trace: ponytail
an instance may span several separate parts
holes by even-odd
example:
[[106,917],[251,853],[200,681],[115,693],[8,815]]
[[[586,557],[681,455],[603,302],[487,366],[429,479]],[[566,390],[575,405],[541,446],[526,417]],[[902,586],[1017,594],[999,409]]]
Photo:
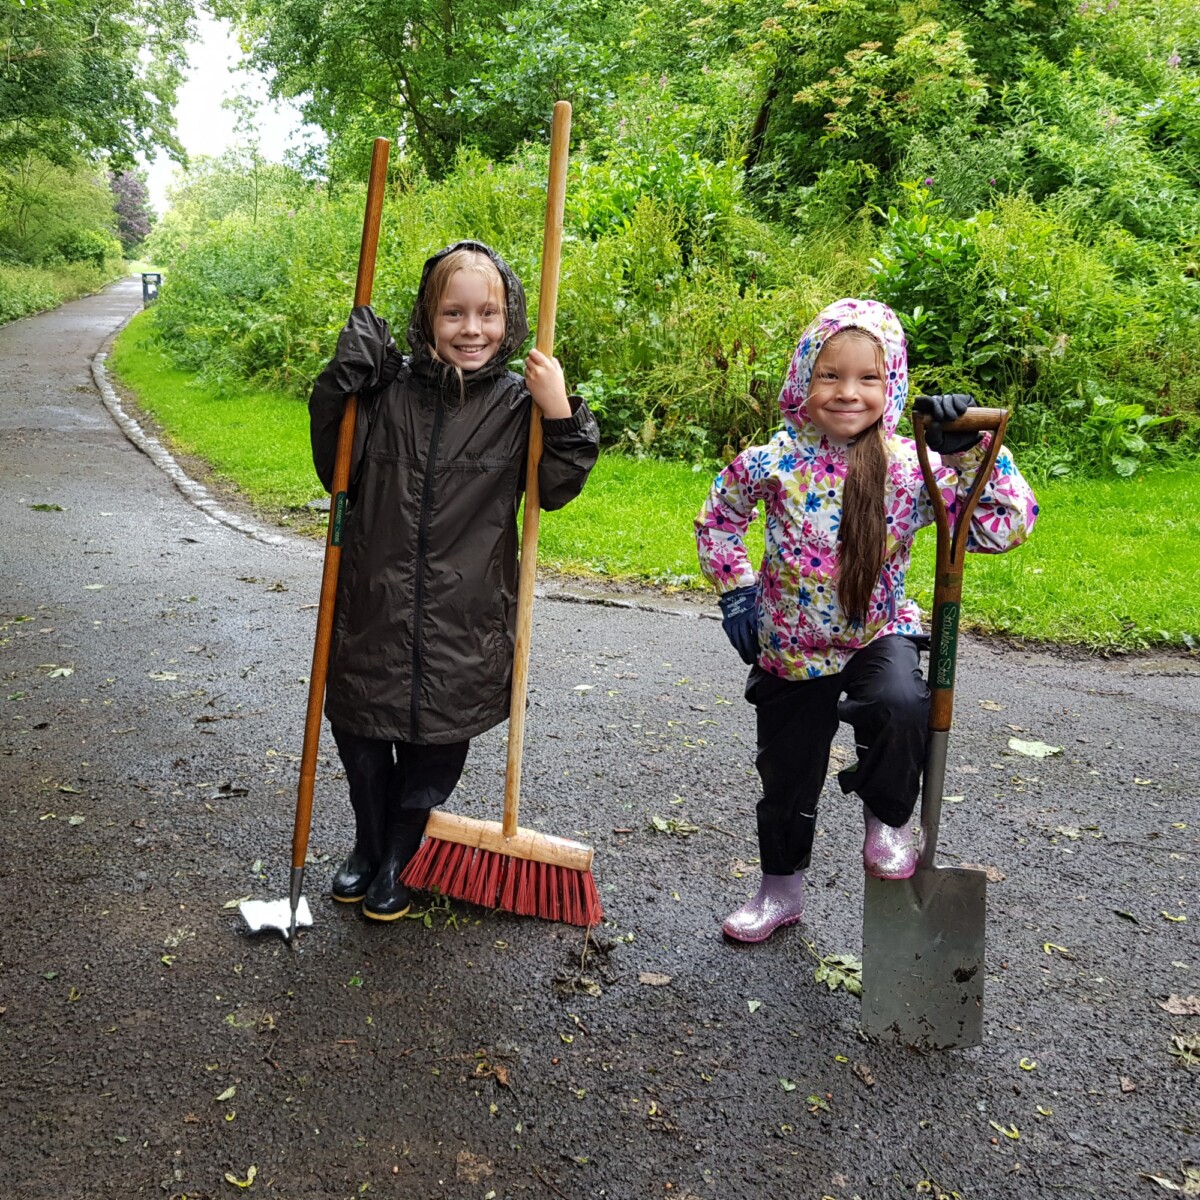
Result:
[[[846,476],[843,491],[837,591],[841,610],[856,624],[866,624],[871,598],[878,584],[886,555],[886,521],[885,506],[888,459],[881,418],[857,437],[848,447]],[[886,360],[881,342],[869,330],[849,325],[833,334],[826,342],[821,353],[837,340],[865,341],[872,346],[881,378],[886,376]]]
[[838,576],[838,597],[843,610],[855,623],[866,623],[871,598],[879,581],[886,553],[885,493],[888,467],[887,453],[880,421],[862,433],[849,447],[847,476],[844,484]]

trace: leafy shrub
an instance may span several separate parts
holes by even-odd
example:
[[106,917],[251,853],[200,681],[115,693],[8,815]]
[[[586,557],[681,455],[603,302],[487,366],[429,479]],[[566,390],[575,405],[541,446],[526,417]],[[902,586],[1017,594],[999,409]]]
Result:
[[55,249],[63,261],[69,263],[88,263],[97,268],[102,270],[108,260],[120,259],[122,252],[121,243],[114,236],[96,230],[83,228],[70,230],[61,235],[55,245]]

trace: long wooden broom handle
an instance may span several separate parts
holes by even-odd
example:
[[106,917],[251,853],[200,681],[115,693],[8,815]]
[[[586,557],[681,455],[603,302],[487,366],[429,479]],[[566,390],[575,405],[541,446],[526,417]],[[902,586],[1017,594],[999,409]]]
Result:
[[913,424],[919,462],[934,512],[937,540],[929,681],[931,696],[929,727],[933,732],[947,732],[950,728],[953,708],[954,684],[965,551],[971,520],[983,487],[991,476],[1001,449],[1009,417],[1008,410],[978,407],[969,409],[960,419],[941,425],[948,432],[993,432],[991,445],[976,473],[953,528],[930,462],[926,438],[927,418],[914,413]]
[[[538,471],[543,445],[541,414],[537,404],[532,402],[525,479],[524,508],[518,586],[515,645],[512,678],[502,833],[506,838],[517,834],[528,675],[540,507]],[[555,323],[565,200],[567,162],[572,109],[570,103],[560,100],[554,107],[551,134],[548,187],[535,347],[549,357],[553,355]]]
[[[339,429],[331,493],[331,501],[304,732],[292,849],[292,869],[302,868],[306,858],[327,673],[350,470],[358,406],[358,395],[348,396]],[[389,153],[389,140],[377,137],[373,147],[354,300],[355,307],[371,302]]]

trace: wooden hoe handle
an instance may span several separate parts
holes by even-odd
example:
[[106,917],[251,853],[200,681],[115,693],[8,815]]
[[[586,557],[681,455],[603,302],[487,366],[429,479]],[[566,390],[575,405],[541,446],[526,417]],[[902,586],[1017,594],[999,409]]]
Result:
[[[354,441],[358,401],[357,395],[348,396],[340,425],[331,492],[331,501],[304,733],[292,850],[292,870],[303,868],[307,852],[318,750],[345,515],[350,465]],[[370,304],[386,183],[389,140],[377,137],[373,147],[354,301],[355,306]]]
[[[526,463],[524,509],[519,570],[515,645],[512,679],[502,831],[509,839],[517,834],[531,631],[540,508],[538,469],[542,452],[542,427],[540,410],[536,403],[531,403],[529,443]],[[553,356],[554,337],[565,200],[567,163],[572,109],[570,103],[560,100],[554,108],[551,132],[549,171],[536,337],[536,348],[548,356]]]

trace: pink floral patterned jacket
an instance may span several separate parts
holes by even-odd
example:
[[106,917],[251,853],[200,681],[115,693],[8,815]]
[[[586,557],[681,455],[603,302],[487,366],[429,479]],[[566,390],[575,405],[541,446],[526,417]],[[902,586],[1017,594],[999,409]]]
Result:
[[[913,441],[895,433],[908,396],[906,342],[898,319],[888,307],[875,301],[845,299],[823,310],[800,338],[779,401],[786,423],[766,445],[747,448],[719,473],[695,524],[700,567],[721,593],[758,582],[759,665],[782,678],[799,679],[839,673],[854,652],[883,635],[921,633],[919,608],[904,592],[915,532],[934,520]],[[886,492],[887,547],[884,564],[864,622],[853,623],[838,605],[837,586],[843,487],[847,469],[847,446],[826,438],[807,418],[807,393],[815,360],[827,338],[847,326],[859,326],[881,341],[885,351],[887,400],[883,423],[889,459]],[[1036,499],[1007,449],[1003,449],[972,518],[967,544],[971,551],[999,554],[1021,544],[1033,528],[1038,510]],[[977,446],[957,456],[931,456],[938,483],[953,520],[989,444],[990,433]],[[756,580],[743,539],[761,501],[765,512],[765,554]]]

